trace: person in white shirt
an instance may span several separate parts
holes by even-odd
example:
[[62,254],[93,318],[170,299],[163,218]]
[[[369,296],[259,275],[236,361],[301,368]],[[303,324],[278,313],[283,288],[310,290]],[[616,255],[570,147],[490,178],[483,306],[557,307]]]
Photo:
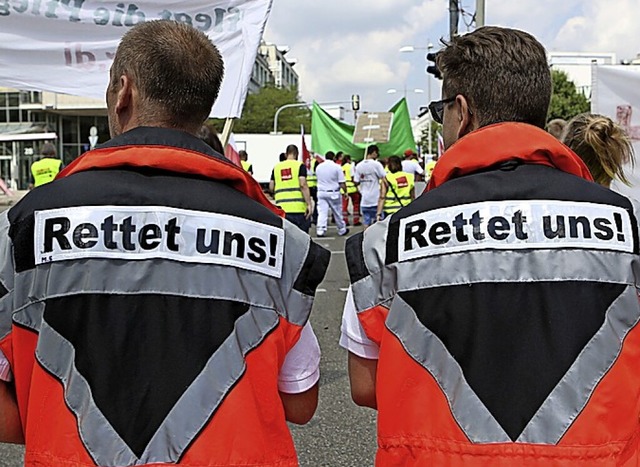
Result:
[[327,229],[329,211],[332,211],[338,230],[338,235],[343,236],[349,232],[343,219],[342,214],[342,197],[347,197],[347,190],[343,171],[339,165],[334,162],[335,154],[331,151],[326,154],[326,158],[325,162],[317,166],[316,171],[317,180],[318,214],[318,219],[316,227],[317,236],[321,237],[325,236]]
[[380,181],[385,178],[385,172],[381,163],[376,160],[379,154],[379,149],[376,145],[368,146],[366,158],[356,165],[354,172],[354,181],[360,190],[361,196],[361,208],[365,229],[376,221],[376,217],[378,202],[380,195]]
[[402,171],[410,174],[414,175],[416,181],[421,181],[424,174],[424,170],[416,159],[417,155],[412,149],[407,149],[404,153],[405,158],[402,162]]

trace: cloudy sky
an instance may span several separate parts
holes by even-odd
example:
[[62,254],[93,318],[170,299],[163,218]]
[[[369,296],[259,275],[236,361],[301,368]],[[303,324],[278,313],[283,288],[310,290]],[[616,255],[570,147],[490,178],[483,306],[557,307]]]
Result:
[[[399,47],[407,45],[426,48],[430,42],[438,47],[438,40],[448,34],[448,0],[275,0],[264,37],[266,41],[291,47],[288,56],[297,59],[296,69],[301,79],[301,95],[304,100],[323,102],[349,99],[352,94],[360,94],[364,110],[386,110],[403,94],[405,87],[413,114],[428,101],[428,81],[425,71],[425,50],[417,50],[413,53],[399,53]],[[634,58],[640,51],[640,0],[486,0],[486,24],[514,27],[533,33],[550,51],[616,52],[618,60]],[[473,15],[476,0],[461,0],[463,9]],[[434,78],[430,79],[432,100],[440,94],[439,85]],[[462,20],[458,29],[463,33],[467,28]],[[395,88],[400,92],[388,95],[387,90]],[[414,93],[414,89],[425,90],[422,94]]]

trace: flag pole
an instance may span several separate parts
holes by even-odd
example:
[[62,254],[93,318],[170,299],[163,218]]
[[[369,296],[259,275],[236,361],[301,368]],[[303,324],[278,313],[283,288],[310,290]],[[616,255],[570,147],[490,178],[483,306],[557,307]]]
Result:
[[226,121],[225,122],[224,127],[221,136],[221,142],[224,148],[225,147],[226,147],[229,142],[230,136],[233,130],[234,122],[235,124],[235,119],[229,117],[224,120]]

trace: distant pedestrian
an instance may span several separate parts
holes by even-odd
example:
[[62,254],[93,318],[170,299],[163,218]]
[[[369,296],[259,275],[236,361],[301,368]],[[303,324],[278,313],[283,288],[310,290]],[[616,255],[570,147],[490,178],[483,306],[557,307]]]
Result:
[[29,189],[36,187],[52,182],[63,167],[62,161],[57,156],[57,152],[55,146],[51,143],[45,143],[40,151],[41,157],[31,165],[32,182]]
[[424,170],[421,166],[417,159],[417,154],[411,149],[407,149],[404,153],[405,158],[402,161],[402,171],[413,175],[416,181],[420,181],[424,174]]
[[354,227],[361,225],[360,218],[360,204],[361,196],[355,183],[353,180],[353,172],[355,164],[351,160],[350,155],[344,155],[343,159],[343,163],[341,167],[344,174],[347,191],[348,196],[343,198],[342,210],[343,214],[343,219],[346,225],[349,226],[349,199],[352,203],[353,223]]
[[361,195],[361,210],[363,217],[365,228],[376,222],[378,201],[380,196],[380,182],[385,176],[385,170],[381,163],[377,161],[379,154],[379,149],[377,145],[373,145],[368,147],[365,159],[357,164],[354,171],[354,181],[358,187]]
[[398,156],[392,156],[387,159],[389,172],[383,180],[381,188],[381,192],[377,212],[377,216],[378,220],[386,218],[409,204],[415,197],[415,178],[413,174],[403,171],[401,161]]
[[327,230],[329,212],[332,213],[340,236],[345,235],[349,232],[342,217],[342,199],[347,197],[347,189],[343,172],[340,166],[334,162],[335,154],[332,152],[328,152],[325,157],[325,161],[317,167],[316,171],[318,186],[318,220],[316,228],[317,236],[321,237],[325,235]]
[[248,160],[248,155],[246,151],[244,150],[240,150],[238,154],[239,154],[240,159],[241,163],[243,169],[252,175],[253,175],[253,169],[252,165]]
[[297,226],[306,233],[308,233],[309,227],[309,221],[312,211],[312,205],[309,190],[306,179],[307,175],[307,170],[305,165],[301,162],[297,160],[299,153],[297,146],[293,145],[289,145],[286,150],[286,160],[277,164],[273,169],[269,186],[270,190],[274,195],[274,201],[285,213],[285,218]]

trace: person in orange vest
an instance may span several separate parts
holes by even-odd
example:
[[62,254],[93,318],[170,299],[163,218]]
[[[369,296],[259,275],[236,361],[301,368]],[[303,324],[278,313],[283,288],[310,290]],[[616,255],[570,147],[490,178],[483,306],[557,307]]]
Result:
[[546,53],[542,45],[527,32],[499,27],[483,27],[462,36],[455,36],[435,57],[443,77],[442,98],[428,105],[435,121],[443,124],[445,151],[434,170],[425,193],[387,219],[348,240],[344,248],[351,280],[343,317],[341,345],[349,350],[349,372],[352,398],[357,404],[377,409],[378,450],[375,458],[377,466],[627,466],[640,464],[640,374],[637,370],[640,352],[639,204],[629,198],[597,185],[580,157],[544,130],[552,89]]
[[220,155],[196,136],[216,99],[223,78],[223,57],[205,34],[186,24],[166,20],[139,23],[124,34],[115,54],[106,97],[111,140],[73,161],[55,181],[32,191],[0,218],[0,411],[0,440],[26,443],[24,464],[31,466],[295,466],[299,465],[287,421],[304,425],[313,415],[317,404],[320,352],[309,318],[316,287],[325,274],[330,254],[283,217],[283,212],[271,203],[252,176]]
[[31,164],[31,170],[32,180],[29,189],[41,186],[54,180],[57,175],[63,167],[63,163],[57,156],[57,152],[55,146],[51,143],[45,143],[40,151],[42,156],[41,158]]

